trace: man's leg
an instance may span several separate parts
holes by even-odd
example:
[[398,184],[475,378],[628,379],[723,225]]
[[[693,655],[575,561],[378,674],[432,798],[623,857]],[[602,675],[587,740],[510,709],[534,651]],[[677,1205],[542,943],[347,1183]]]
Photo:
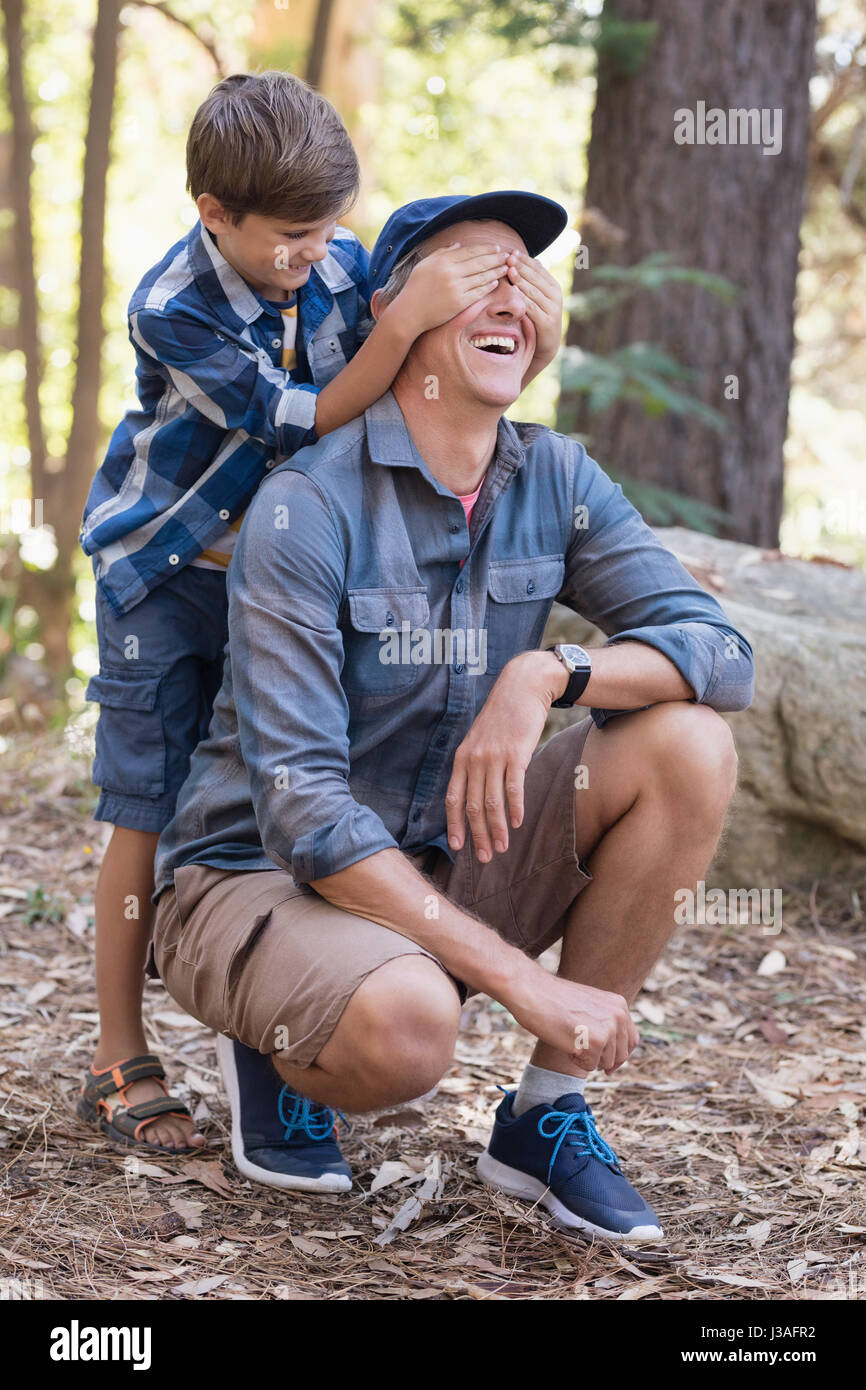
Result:
[[[712,710],[686,702],[672,702],[618,717],[602,730],[591,725],[579,759],[588,774],[574,798],[574,849],[593,877],[578,892],[566,914],[559,974],[568,979],[621,995],[630,1003],[673,932],[675,890],[693,886],[712,858],[736,780],[736,757],[728,727]],[[563,1225],[618,1240],[656,1240],[663,1234],[658,1216],[626,1179],[615,1153],[599,1134],[583,1094],[585,1074],[572,1057],[538,1041],[517,1093],[509,1093],[499,1106],[489,1146],[478,1162],[479,1175],[489,1184],[512,1195],[543,1203]],[[556,799],[539,814],[555,828]],[[539,808],[537,784],[533,789],[533,811]]]
[[273,1055],[275,1066],[284,1082],[303,1095],[331,1107],[359,1112],[409,1101],[434,1087],[451,1063],[461,1014],[460,998],[453,983],[437,964],[424,955],[406,955],[390,960],[368,975],[351,997],[335,1029],[311,1066],[301,1069],[283,1061],[279,1053]]
[[[576,845],[581,858],[587,862],[594,878],[573,903],[564,935],[559,973],[566,978],[623,995],[631,1004],[674,931],[674,894],[678,889],[693,888],[712,860],[736,784],[737,760],[733,739],[727,724],[709,707],[679,701],[616,717],[602,730],[591,728],[582,757],[588,772],[588,786],[575,792]],[[571,1058],[539,1041],[531,1059],[536,1066],[583,1076]]]

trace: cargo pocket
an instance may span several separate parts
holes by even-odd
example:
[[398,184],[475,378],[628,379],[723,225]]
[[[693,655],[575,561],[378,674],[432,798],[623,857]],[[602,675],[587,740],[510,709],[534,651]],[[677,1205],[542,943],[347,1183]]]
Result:
[[488,569],[488,600],[486,614],[487,646],[487,667],[489,672],[499,672],[509,660],[520,652],[536,648],[541,637],[553,602],[562,589],[565,571],[564,555],[554,555],[492,562]]
[[96,728],[92,782],[103,790],[120,794],[159,797],[165,791],[166,773],[166,750],[162,713],[158,706],[158,695],[162,674],[155,671],[104,668],[99,674],[91,677],[84,699],[100,703],[100,714]]
[[419,663],[411,660],[413,643],[417,654],[425,644],[418,639],[428,633],[429,607],[426,588],[375,588],[348,590],[348,622],[343,629],[345,661],[341,678],[344,690],[350,695],[384,697],[406,692],[418,679]]

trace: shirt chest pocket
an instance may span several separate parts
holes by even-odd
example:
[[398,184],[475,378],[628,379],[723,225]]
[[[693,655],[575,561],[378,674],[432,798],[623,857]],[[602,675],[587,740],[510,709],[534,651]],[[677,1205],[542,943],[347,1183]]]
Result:
[[343,625],[344,663],[341,680],[347,694],[385,698],[406,692],[418,680],[419,664],[412,661],[413,645],[417,656],[420,645],[416,637],[429,626],[429,607],[426,589],[422,587],[387,587],[349,590],[347,614]]
[[314,383],[319,386],[325,385],[337,375],[346,365],[346,358],[339,337],[335,334],[328,334],[323,337],[314,339],[308,346],[308,359]]
[[523,651],[535,649],[542,635],[553,601],[562,589],[565,571],[564,555],[549,555],[524,559],[495,561],[488,566],[488,594],[486,617],[488,671],[497,672],[514,656]]

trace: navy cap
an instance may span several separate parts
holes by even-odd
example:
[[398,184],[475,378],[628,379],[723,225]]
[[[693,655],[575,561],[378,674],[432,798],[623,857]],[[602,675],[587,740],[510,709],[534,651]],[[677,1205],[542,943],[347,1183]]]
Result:
[[568,224],[568,214],[560,204],[543,196],[520,191],[509,190],[476,195],[445,196],[416,200],[400,207],[390,216],[378,238],[371,254],[369,277],[370,293],[386,284],[396,263],[413,248],[441,229],[466,220],[493,219],[503,222],[520,234],[530,256],[535,256],[557,238]]

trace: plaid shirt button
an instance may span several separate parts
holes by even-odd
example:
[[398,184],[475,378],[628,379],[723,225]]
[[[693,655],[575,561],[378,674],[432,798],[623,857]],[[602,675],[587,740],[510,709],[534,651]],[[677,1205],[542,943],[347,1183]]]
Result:
[[177,565],[179,562],[179,556],[176,554],[171,554],[169,557],[169,563],[172,565]]
[[219,515],[220,519],[225,520],[229,520],[230,513],[228,509],[223,508],[219,511]]

